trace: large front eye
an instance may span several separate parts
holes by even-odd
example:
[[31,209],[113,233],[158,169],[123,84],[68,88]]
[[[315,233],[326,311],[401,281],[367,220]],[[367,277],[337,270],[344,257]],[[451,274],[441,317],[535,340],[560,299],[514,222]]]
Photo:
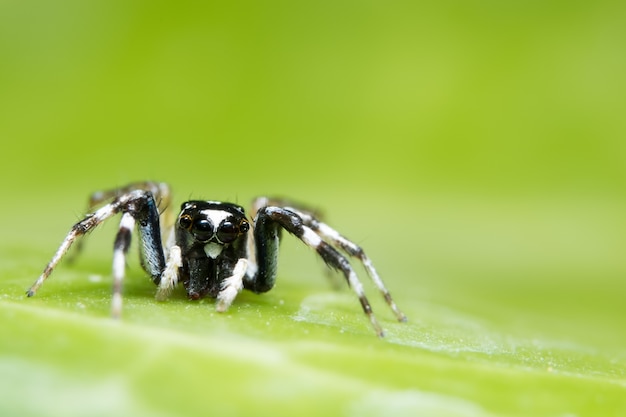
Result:
[[239,234],[239,230],[237,226],[233,223],[229,221],[224,221],[220,226],[217,233],[217,237],[221,243],[231,243],[237,238]]
[[193,224],[192,232],[196,238],[201,241],[207,241],[211,239],[214,235],[213,224],[207,219],[203,219],[201,218],[196,220]]

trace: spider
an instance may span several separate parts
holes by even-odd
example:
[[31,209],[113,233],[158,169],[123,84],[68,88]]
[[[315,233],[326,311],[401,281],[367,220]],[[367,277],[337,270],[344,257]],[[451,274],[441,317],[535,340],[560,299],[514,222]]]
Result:
[[[283,229],[295,236],[318,254],[330,268],[340,271],[357,297],[377,335],[382,338],[384,333],[376,318],[368,301],[362,284],[347,258],[340,251],[360,261],[398,320],[406,322],[406,316],[399,310],[371,262],[360,247],[317,218],[312,210],[291,204],[283,200],[263,197],[254,199],[250,222],[241,206],[227,202],[192,200],[183,203],[178,217],[174,220],[170,205],[171,195],[169,186],[164,183],[147,181],[93,194],[89,201],[88,214],[73,226],[42,273],[26,293],[32,298],[77,239],[77,254],[80,249],[80,238],[114,215],[122,213],[119,229],[114,242],[112,271],[113,287],[111,314],[114,318],[120,317],[122,306],[121,288],[125,273],[126,257],[135,225],[139,233],[141,265],[157,286],[156,300],[165,300],[180,280],[190,300],[195,300],[208,296],[216,299],[216,311],[225,312],[243,288],[262,294],[273,288],[276,279],[279,243]],[[161,214],[158,209],[159,203],[166,207]]]

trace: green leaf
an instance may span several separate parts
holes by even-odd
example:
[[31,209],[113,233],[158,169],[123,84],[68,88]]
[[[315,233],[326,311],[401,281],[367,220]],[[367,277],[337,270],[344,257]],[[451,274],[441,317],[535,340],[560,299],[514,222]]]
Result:
[[[479,260],[494,253],[487,239],[502,225],[514,226],[490,212],[491,230],[476,215],[461,226],[465,238],[484,239],[481,249],[465,244],[448,258],[456,263],[426,263],[428,269],[437,266],[445,282],[426,279],[419,257],[446,255],[435,249],[442,233],[452,233],[452,229],[435,229],[408,246],[377,253],[376,260],[397,300],[409,317],[409,323],[398,323],[369,282],[365,284],[378,317],[387,333],[385,339],[377,339],[353,294],[345,288],[331,289],[312,253],[291,242],[283,245],[283,264],[276,288],[263,296],[243,292],[228,312],[216,314],[212,300],[187,301],[180,287],[167,302],[154,301],[155,287],[131,258],[125,287],[123,319],[109,319],[110,290],[108,250],[92,237],[84,257],[71,264],[63,262],[34,298],[26,298],[23,291],[30,283],[20,266],[25,265],[34,279],[37,270],[25,248],[12,250],[3,272],[6,285],[0,302],[1,332],[0,343],[1,415],[169,415],[211,413],[242,415],[267,410],[276,415],[360,415],[500,416],[617,415],[626,411],[623,333],[616,334],[623,311],[601,303],[619,303],[622,295],[575,280],[576,268],[539,259],[521,268],[528,280],[504,276],[497,264],[504,259],[487,264]],[[514,217],[531,228],[552,218],[537,211],[531,216]],[[427,217],[431,223],[460,221],[435,207]],[[517,259],[527,259],[533,248],[511,235],[508,243],[518,245]],[[412,258],[404,255],[427,243],[431,245],[427,253]],[[603,286],[621,281],[604,270]],[[463,259],[462,252],[473,249],[472,262]],[[382,236],[381,242],[393,241],[392,236]],[[549,285],[540,274],[550,275]],[[110,236],[99,235],[98,240],[109,240]],[[417,279],[407,280],[407,271]]]

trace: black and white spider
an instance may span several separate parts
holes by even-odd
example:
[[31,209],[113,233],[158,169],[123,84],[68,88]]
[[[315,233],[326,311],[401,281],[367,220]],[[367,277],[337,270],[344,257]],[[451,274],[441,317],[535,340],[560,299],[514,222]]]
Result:
[[[383,331],[373,313],[362,284],[348,260],[339,250],[359,260],[399,321],[406,321],[406,317],[397,307],[368,257],[361,248],[315,217],[312,211],[289,204],[282,200],[261,197],[254,200],[250,223],[242,207],[231,203],[195,200],[184,202],[175,222],[171,211],[169,186],[164,183],[144,182],[93,194],[89,204],[89,211],[99,208],[74,225],[40,276],[26,293],[30,297],[35,294],[76,240],[116,214],[122,213],[120,226],[115,239],[113,257],[113,278],[112,317],[120,317],[122,305],[121,289],[125,272],[126,256],[130,245],[132,231],[137,227],[139,233],[141,265],[158,287],[156,295],[157,300],[165,300],[178,282],[182,281],[189,299],[195,300],[208,296],[217,299],[216,311],[225,312],[243,288],[259,294],[268,291],[274,286],[277,270],[279,240],[283,229],[297,237],[305,244],[315,250],[328,266],[341,272],[356,295],[378,336],[383,336]],[[161,215],[158,210],[158,203],[166,207]]]

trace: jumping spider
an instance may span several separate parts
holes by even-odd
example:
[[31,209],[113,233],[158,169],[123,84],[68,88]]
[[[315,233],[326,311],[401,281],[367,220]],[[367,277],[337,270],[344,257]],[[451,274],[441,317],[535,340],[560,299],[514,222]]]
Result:
[[[178,218],[174,222],[170,206],[171,193],[166,183],[144,182],[93,194],[89,204],[89,211],[95,210],[73,226],[41,275],[26,293],[32,297],[48,277],[75,241],[118,213],[123,213],[114,244],[112,273],[113,277],[112,317],[120,317],[122,305],[121,287],[125,272],[126,255],[131,241],[131,235],[136,225],[139,233],[141,265],[158,287],[156,297],[159,301],[166,299],[176,284],[181,280],[189,299],[196,300],[207,296],[217,299],[216,310],[222,312],[227,310],[239,292],[244,288],[259,294],[268,291],[274,286],[276,276],[279,244],[282,229],[294,235],[318,254],[329,267],[340,271],[358,298],[377,335],[383,337],[383,331],[372,311],[361,282],[345,256],[339,250],[359,260],[399,321],[406,321],[406,317],[397,307],[369,259],[361,248],[341,235],[334,229],[317,219],[313,211],[289,204],[282,200],[261,197],[254,200],[250,222],[241,207],[232,203],[194,200],[183,203]],[[158,210],[158,203],[166,207],[162,214]]]

